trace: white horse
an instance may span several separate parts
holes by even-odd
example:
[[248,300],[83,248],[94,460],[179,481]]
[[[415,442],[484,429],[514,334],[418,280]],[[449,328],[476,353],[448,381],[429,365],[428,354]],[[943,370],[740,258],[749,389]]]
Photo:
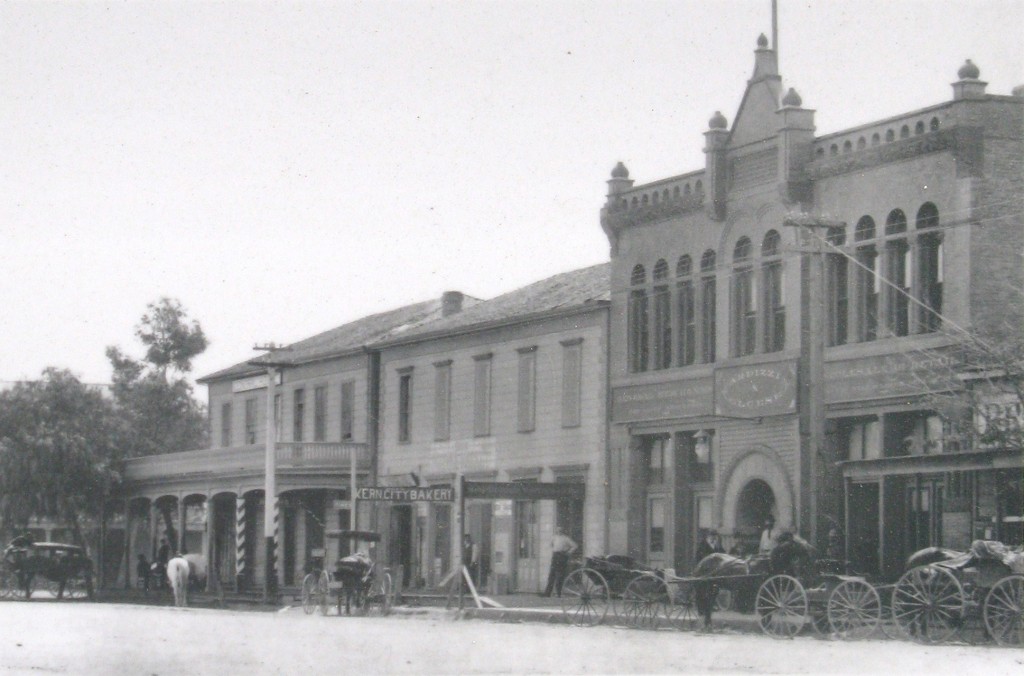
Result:
[[195,590],[201,590],[205,587],[207,579],[207,562],[206,557],[201,554],[186,554],[182,557],[188,562],[189,568],[189,580]]
[[187,606],[187,596],[190,566],[188,561],[183,556],[178,556],[167,562],[167,575],[171,588],[172,588],[176,606],[181,607]]

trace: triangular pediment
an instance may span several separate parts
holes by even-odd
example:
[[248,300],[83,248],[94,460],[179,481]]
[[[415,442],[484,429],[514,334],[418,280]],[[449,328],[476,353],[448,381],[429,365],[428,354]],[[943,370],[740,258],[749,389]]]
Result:
[[734,121],[728,145],[734,148],[775,137],[778,131],[779,121],[776,112],[779,108],[782,92],[781,78],[777,75],[767,75],[749,82]]

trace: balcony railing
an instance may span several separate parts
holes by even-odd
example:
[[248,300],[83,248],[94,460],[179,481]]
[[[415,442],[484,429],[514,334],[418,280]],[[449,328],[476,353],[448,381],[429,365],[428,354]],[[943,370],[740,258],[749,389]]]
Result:
[[[190,476],[263,473],[265,465],[265,447],[261,445],[243,446],[189,451],[129,459],[126,468],[126,480],[131,481],[155,480]],[[358,471],[370,468],[370,455],[368,446],[364,443],[338,442],[277,442],[276,447],[276,462],[278,470],[301,469],[348,470],[354,456]]]

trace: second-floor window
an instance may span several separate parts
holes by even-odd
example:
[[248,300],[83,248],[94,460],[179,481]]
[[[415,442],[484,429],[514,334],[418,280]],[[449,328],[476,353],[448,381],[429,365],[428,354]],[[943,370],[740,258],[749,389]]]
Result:
[[771,230],[765,236],[762,246],[762,260],[761,265],[764,291],[763,316],[763,345],[766,353],[784,350],[785,336],[785,322],[783,266],[780,247],[780,237],[777,231]]
[[398,438],[399,442],[407,442],[411,441],[411,418],[412,374],[411,368],[399,372],[398,407]]
[[910,249],[907,238],[907,220],[902,210],[896,208],[888,216],[885,229],[885,256],[886,282],[887,328],[894,336],[906,336],[909,332],[910,316],[909,312],[912,275]]
[[691,365],[695,362],[696,347],[696,322],[694,298],[694,285],[692,279],[692,264],[690,256],[681,256],[677,263],[676,272],[678,339],[678,348],[677,365]]
[[435,363],[434,423],[435,433],[434,438],[438,441],[444,441],[450,439],[450,417],[452,362],[449,360]]
[[871,341],[876,339],[878,322],[878,300],[880,281],[877,271],[877,252],[872,240],[875,236],[875,225],[871,216],[864,216],[857,223],[854,234],[855,244],[855,259],[858,265],[856,279],[857,300],[856,313],[857,338],[861,341]]
[[581,389],[582,367],[582,339],[575,339],[562,342],[562,427],[578,427],[581,423]]
[[717,310],[715,269],[716,259],[714,251],[708,249],[703,255],[701,261],[701,314],[702,318],[701,331],[701,351],[703,363],[714,363],[716,356],[715,352],[716,342],[716,314]]
[[627,343],[629,372],[642,372],[648,369],[649,332],[648,305],[647,291],[645,287],[646,279],[646,273],[643,265],[635,265],[631,275],[627,308],[628,320],[628,328]]
[[665,369],[671,367],[672,349],[672,332],[670,287],[668,283],[668,265],[664,259],[659,259],[656,264],[653,271],[653,332],[653,366],[655,370]]
[[257,398],[250,398],[245,401],[245,444],[252,445],[256,443],[257,409]]
[[518,352],[518,423],[517,428],[519,432],[532,432],[535,428],[535,404],[536,382],[536,347],[521,348]]
[[341,403],[340,418],[341,430],[340,432],[342,441],[349,441],[353,439],[354,433],[354,399],[355,385],[354,381],[346,381],[341,384]]
[[751,260],[751,241],[743,236],[736,244],[733,254],[733,307],[732,318],[733,340],[733,356],[743,356],[753,354],[756,347],[756,329],[757,293]]
[[326,440],[327,389],[326,386],[319,386],[314,389],[314,442],[322,442]]
[[474,407],[473,411],[474,421],[474,436],[486,436],[491,434],[491,373],[492,357],[490,353],[474,357]]
[[298,442],[303,441],[304,421],[304,389],[299,388],[293,391],[293,441]]
[[935,205],[929,202],[921,206],[917,214],[916,227],[917,232],[919,295],[922,305],[919,312],[918,331],[924,333],[937,331],[941,326],[941,315],[943,303],[943,246],[941,232],[937,231],[939,224],[939,213]]
[[[849,264],[844,252],[835,253],[833,248],[829,248],[825,259],[826,289],[826,321],[827,327],[826,344],[830,346],[841,345],[847,343],[848,299],[848,275]],[[826,241],[834,247],[843,247],[846,242],[845,229],[841,227],[832,227],[827,230]]]
[[232,444],[232,407],[231,403],[223,403],[221,409],[221,447],[230,447]]

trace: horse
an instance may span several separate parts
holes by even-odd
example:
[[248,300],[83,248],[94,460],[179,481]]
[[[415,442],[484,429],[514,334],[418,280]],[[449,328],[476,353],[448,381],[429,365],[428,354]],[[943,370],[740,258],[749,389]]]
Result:
[[182,557],[188,562],[189,568],[189,582],[192,589],[198,591],[204,589],[207,579],[207,561],[206,557],[200,554],[186,554]]
[[168,580],[173,591],[175,606],[179,607],[183,607],[187,606],[187,596],[190,564],[183,556],[177,556],[168,561],[166,568]]

